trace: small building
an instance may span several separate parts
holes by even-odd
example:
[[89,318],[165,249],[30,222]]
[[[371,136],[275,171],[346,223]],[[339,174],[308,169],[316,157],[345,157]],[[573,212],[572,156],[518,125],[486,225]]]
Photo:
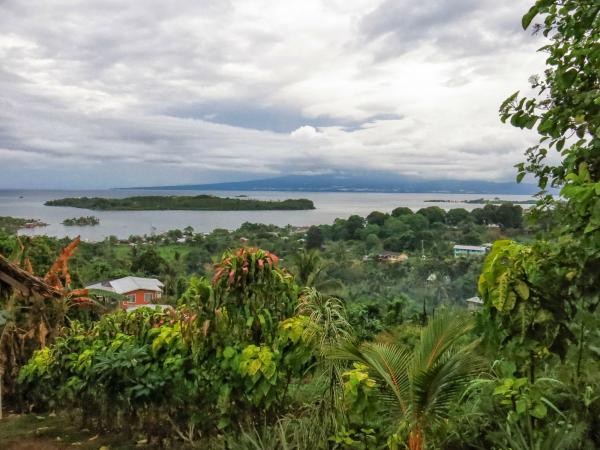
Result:
[[461,245],[454,245],[453,247],[454,257],[464,256],[481,255],[485,255],[489,251],[489,247],[485,246]]
[[296,227],[293,227],[291,231],[292,234],[302,234],[307,233],[310,227],[308,226],[300,226]]
[[116,293],[127,297],[127,300],[121,303],[121,308],[126,309],[132,305],[146,305],[154,303],[161,298],[164,287],[164,284],[158,280],[153,278],[147,278],[128,276],[116,280],[104,281],[87,286],[86,289],[92,289]]
[[466,300],[467,306],[468,311],[473,311],[481,309],[483,305],[483,300],[479,297],[475,296]]
[[389,251],[385,251],[380,253],[376,257],[377,261],[381,262],[394,263],[403,262],[408,259],[408,255],[404,253],[393,252]]
[[249,241],[249,239],[245,237],[240,237],[239,239],[242,244],[247,244]]

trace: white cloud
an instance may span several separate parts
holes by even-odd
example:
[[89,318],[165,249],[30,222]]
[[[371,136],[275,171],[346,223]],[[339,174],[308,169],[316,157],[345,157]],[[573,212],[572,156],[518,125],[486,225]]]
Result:
[[318,131],[315,127],[305,125],[298,128],[290,133],[290,137],[300,140],[313,140],[322,138],[325,136],[324,133]]
[[528,76],[543,69],[539,38],[519,30],[520,15],[529,8],[529,0],[482,1],[401,0],[207,1],[140,2],[51,0],[42,2],[9,0],[0,4],[0,187],[26,186],[24,175],[35,173],[38,185],[95,187],[209,181],[286,173],[325,173],[337,170],[383,170],[429,177],[510,179],[532,136],[499,123],[497,107],[509,93],[526,86]]

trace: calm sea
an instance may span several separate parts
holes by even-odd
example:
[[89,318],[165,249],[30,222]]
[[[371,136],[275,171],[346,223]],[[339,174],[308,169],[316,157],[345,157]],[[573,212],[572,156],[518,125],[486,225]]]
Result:
[[[198,232],[209,232],[217,228],[233,230],[245,222],[300,226],[332,223],[337,218],[346,218],[353,214],[364,216],[374,210],[389,212],[400,205],[416,210],[429,206],[439,206],[445,209],[461,207],[470,210],[482,205],[466,204],[464,200],[496,197],[492,195],[472,194],[445,194],[361,193],[293,192],[179,191],[144,191],[112,190],[78,191],[14,190],[0,190],[0,215],[42,220],[49,226],[25,230],[21,230],[21,234],[35,235],[40,234],[59,237],[81,235],[83,240],[97,241],[111,235],[124,238],[134,235],[159,233],[172,229],[182,229],[190,225]],[[135,195],[195,195],[207,193],[222,196],[246,195],[251,198],[266,200],[282,200],[288,198],[307,198],[313,200],[316,209],[305,211],[94,211],[76,208],[44,206],[44,201],[67,197],[93,196],[119,198]],[[67,227],[60,224],[65,218],[93,215],[101,219],[98,226]],[[514,200],[526,200],[532,197],[521,195],[498,195],[501,199]],[[425,200],[452,200],[452,203],[430,203]]]

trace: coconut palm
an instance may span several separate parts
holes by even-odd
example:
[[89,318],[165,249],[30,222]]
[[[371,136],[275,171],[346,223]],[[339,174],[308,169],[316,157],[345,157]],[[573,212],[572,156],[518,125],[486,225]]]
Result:
[[317,288],[320,292],[327,292],[331,293],[335,291],[339,291],[343,286],[338,280],[332,279],[323,279],[323,275],[325,266],[317,250],[304,250],[295,255],[293,260],[294,266],[295,277],[297,281],[301,286]]
[[[310,318],[310,323],[314,326],[308,327],[307,332],[312,334],[312,338],[316,343],[318,351],[322,357],[334,345],[350,340],[352,333],[352,328],[347,319],[346,312],[342,301],[335,297],[321,293],[314,288],[304,288],[300,296],[297,312]],[[326,358],[320,358],[321,375],[326,382],[328,394],[326,401],[322,405],[325,410],[336,411],[336,401],[340,396],[336,394],[336,390],[340,385],[343,368],[339,361]],[[324,427],[328,426],[324,421]]]
[[323,265],[320,257],[317,251],[313,250],[304,250],[294,256],[294,262],[296,278],[300,285],[305,286],[312,286],[315,280],[319,275],[323,268]]
[[317,325],[312,330],[317,336],[320,350],[325,350],[333,344],[345,340],[349,339],[352,329],[347,319],[345,309],[341,300],[333,296],[323,294],[312,287],[304,288],[299,299],[299,304],[297,308],[298,313],[309,317],[312,324]]
[[480,369],[480,363],[473,351],[477,341],[465,344],[463,339],[473,326],[471,317],[449,313],[440,313],[423,329],[420,341],[412,351],[396,344],[367,342],[360,345],[347,344],[332,352],[333,358],[355,361],[365,364],[368,368],[370,376],[378,382],[382,399],[389,405],[389,410],[399,418],[399,433],[408,432],[408,447],[412,450],[420,450],[424,448],[427,435],[431,428],[448,417],[450,405],[460,396],[469,381]]

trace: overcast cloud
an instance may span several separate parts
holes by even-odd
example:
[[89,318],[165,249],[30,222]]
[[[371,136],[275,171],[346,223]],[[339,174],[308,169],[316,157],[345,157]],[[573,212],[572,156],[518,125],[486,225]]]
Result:
[[527,78],[543,69],[543,55],[536,53],[541,39],[519,29],[520,18],[530,5],[531,0],[384,0],[214,1],[0,0],[0,187],[104,187],[205,182],[246,179],[292,173],[377,170],[436,178],[503,180],[514,178],[514,166],[534,137],[498,122],[497,107],[512,92],[527,86]]

